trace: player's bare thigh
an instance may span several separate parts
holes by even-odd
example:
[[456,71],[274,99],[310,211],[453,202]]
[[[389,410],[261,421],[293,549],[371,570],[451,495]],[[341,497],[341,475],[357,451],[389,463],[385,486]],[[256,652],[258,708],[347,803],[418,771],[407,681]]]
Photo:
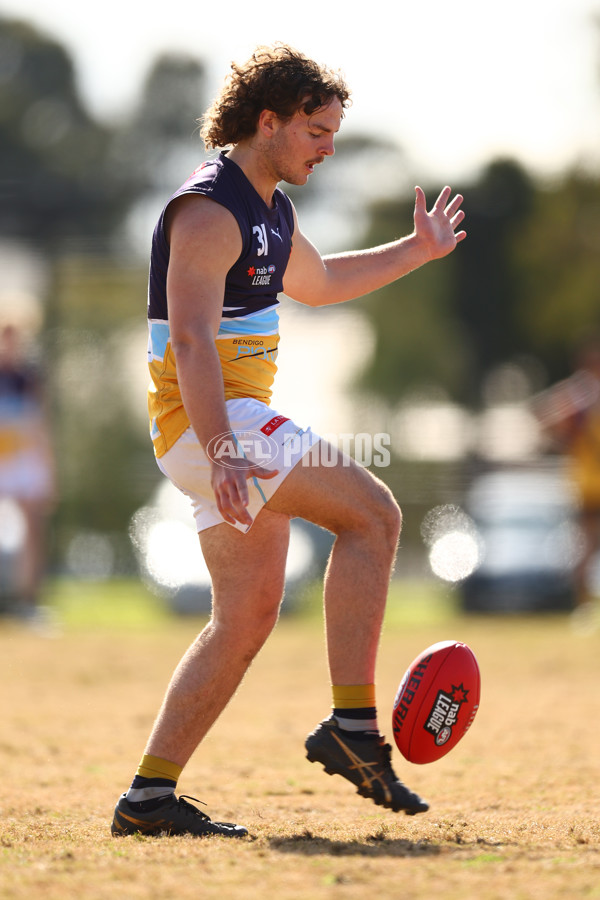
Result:
[[368,527],[374,521],[399,531],[401,520],[400,511],[388,487],[379,479],[351,458],[341,453],[337,454],[337,460],[334,465],[323,465],[322,460],[336,458],[330,454],[321,454],[320,445],[316,445],[293,469],[266,504],[266,509],[295,517],[300,517],[319,525],[337,534],[345,530]]
[[199,536],[203,554],[211,576],[214,596],[222,603],[227,603],[226,597],[231,595],[233,604],[240,606],[246,598],[263,596],[269,605],[279,601],[283,592],[286,560],[289,541],[290,521],[288,516],[262,508],[249,531],[244,533],[226,523],[216,525],[201,532]]

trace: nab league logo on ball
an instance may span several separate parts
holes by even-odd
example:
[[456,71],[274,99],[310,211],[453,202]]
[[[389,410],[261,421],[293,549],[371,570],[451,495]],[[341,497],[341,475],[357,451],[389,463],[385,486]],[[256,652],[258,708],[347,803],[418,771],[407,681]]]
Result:
[[469,691],[461,684],[457,686],[453,685],[451,691],[438,691],[436,699],[423,727],[434,736],[436,745],[441,746],[447,742],[452,736],[452,728],[456,724],[461,707],[467,700]]

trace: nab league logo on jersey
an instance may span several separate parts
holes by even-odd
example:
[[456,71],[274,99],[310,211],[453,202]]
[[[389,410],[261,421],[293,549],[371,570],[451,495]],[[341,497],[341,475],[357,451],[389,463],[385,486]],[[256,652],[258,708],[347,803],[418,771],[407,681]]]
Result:
[[266,285],[270,285],[272,275],[276,272],[276,268],[273,264],[268,266],[258,267],[251,266],[247,271],[247,275],[252,279],[251,285],[258,285],[262,286]]

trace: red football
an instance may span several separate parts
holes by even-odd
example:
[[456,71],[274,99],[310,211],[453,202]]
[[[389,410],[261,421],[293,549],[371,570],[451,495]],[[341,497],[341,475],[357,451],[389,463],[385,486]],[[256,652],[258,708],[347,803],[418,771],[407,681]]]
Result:
[[393,730],[395,741],[402,755],[410,762],[420,764],[433,762],[448,753],[462,738],[474,720],[479,705],[480,693],[480,673],[476,659],[472,651],[466,644],[448,640],[434,644],[421,653],[410,665],[401,682],[394,702],[393,715]]

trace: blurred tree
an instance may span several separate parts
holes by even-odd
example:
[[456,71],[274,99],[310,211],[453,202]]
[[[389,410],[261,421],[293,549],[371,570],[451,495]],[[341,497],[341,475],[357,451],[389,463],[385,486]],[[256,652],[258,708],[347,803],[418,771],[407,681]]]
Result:
[[[523,301],[523,288],[519,281],[514,251],[514,234],[531,213],[536,187],[517,162],[501,160],[489,164],[477,183],[464,188],[468,238],[450,257],[412,273],[410,277],[379,291],[362,306],[375,332],[375,347],[371,360],[359,379],[359,386],[382,397],[392,405],[408,393],[441,387],[452,399],[476,405],[479,399],[479,387],[485,375],[498,364],[528,349],[523,333],[520,308]],[[368,244],[384,243],[392,236],[411,232],[413,197],[373,204],[371,208],[372,223],[367,238]],[[437,191],[431,189],[426,192],[431,203]]]
[[161,206],[171,194],[205,158],[204,149],[198,133],[198,119],[205,105],[205,67],[200,61],[187,55],[167,53],[158,57],[152,65],[145,79],[137,106],[117,133],[111,151],[111,161],[123,178],[143,181],[144,189],[143,203],[156,194]]
[[566,175],[561,181],[536,191],[532,213],[517,230],[513,241],[515,269],[523,301],[517,313],[519,331],[531,352],[541,359],[551,381],[564,377],[571,372],[574,351],[584,337],[600,331],[600,181],[585,172],[575,171]]
[[465,189],[466,224],[468,237],[451,259],[450,306],[466,337],[469,350],[469,365],[459,398],[473,405],[478,405],[480,386],[486,375],[500,364],[525,353],[531,348],[521,326],[521,309],[525,299],[524,286],[519,277],[515,256],[516,236],[533,213],[536,186],[522,167],[513,160],[496,160],[488,165],[479,181]]
[[[358,389],[375,394],[392,406],[409,393],[437,391],[442,387],[451,396],[459,395],[465,378],[469,349],[465,334],[451,306],[451,288],[455,278],[454,260],[450,258],[439,264],[432,264],[358,302],[373,329],[375,341],[371,360],[357,378]],[[413,198],[404,197],[380,200],[370,205],[371,223],[364,239],[364,246],[383,244],[412,230]]]
[[26,23],[0,18],[0,234],[32,243],[38,250],[55,256],[66,240],[93,238],[96,245],[109,239],[140,186],[131,183],[124,190],[107,161],[112,137],[110,129],[95,122],[86,111],[78,94],[72,61],[63,47]]

